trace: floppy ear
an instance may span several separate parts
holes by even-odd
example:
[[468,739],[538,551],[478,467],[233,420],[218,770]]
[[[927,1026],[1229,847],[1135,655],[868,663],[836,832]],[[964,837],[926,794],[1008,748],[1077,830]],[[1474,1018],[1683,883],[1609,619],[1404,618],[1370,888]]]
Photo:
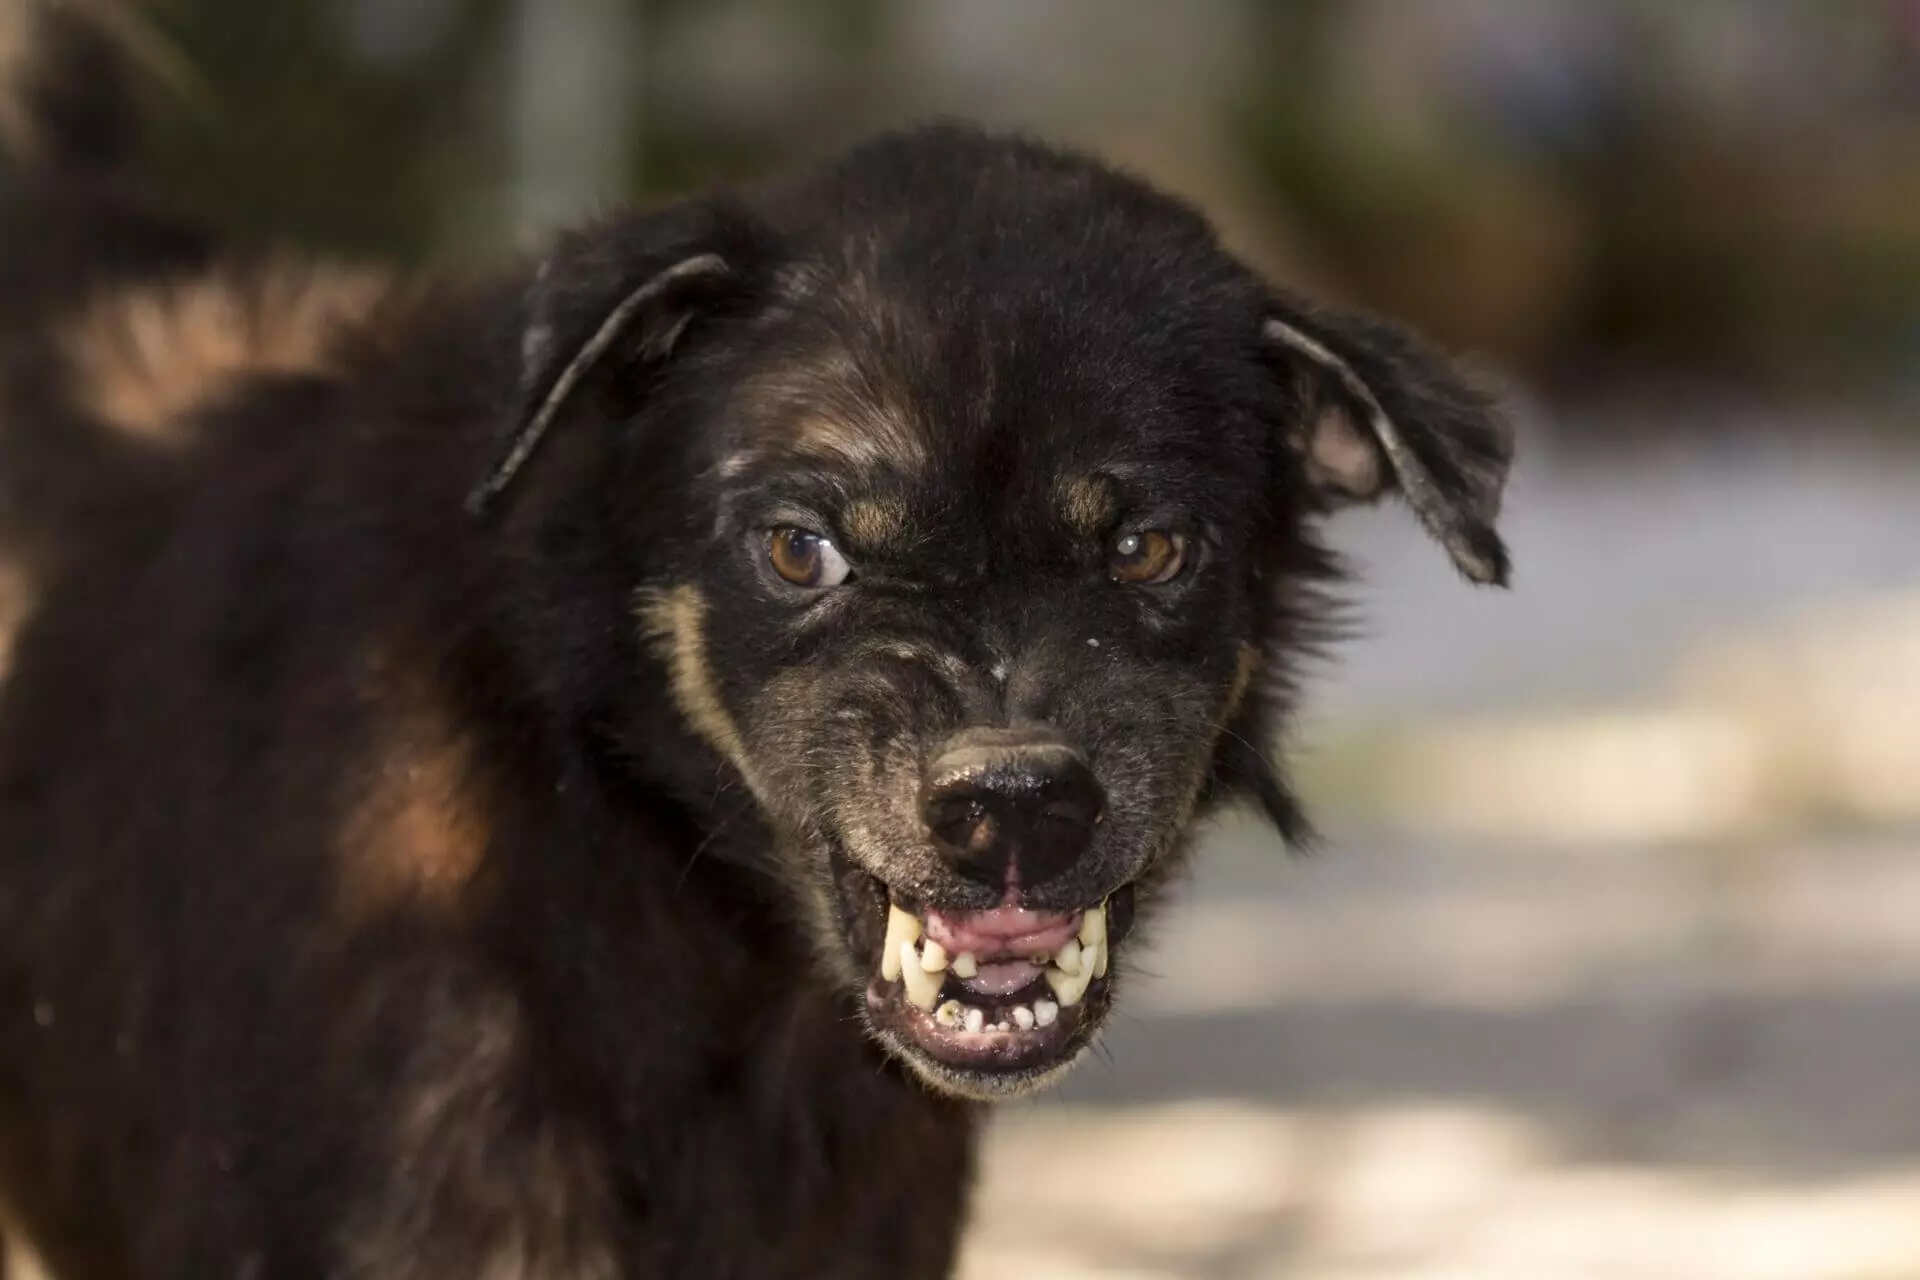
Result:
[[655,366],[665,361],[695,315],[737,276],[719,244],[684,234],[663,234],[650,218],[629,226],[570,234],[541,265],[527,294],[520,322],[520,408],[514,427],[487,476],[468,494],[467,507],[474,516],[486,515],[515,480],[583,383],[603,364]]
[[1508,553],[1494,526],[1513,452],[1512,432],[1490,397],[1468,385],[1448,362],[1405,331],[1370,319],[1276,304],[1266,321],[1264,337],[1298,372],[1305,392],[1302,417],[1288,439],[1319,502],[1328,507],[1373,500],[1396,489],[1464,575],[1476,583],[1506,585],[1509,567]]

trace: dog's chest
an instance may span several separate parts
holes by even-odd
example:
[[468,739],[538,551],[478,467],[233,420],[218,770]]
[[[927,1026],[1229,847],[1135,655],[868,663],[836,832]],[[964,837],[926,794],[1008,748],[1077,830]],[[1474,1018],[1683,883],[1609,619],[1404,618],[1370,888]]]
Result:
[[870,1046],[838,1003],[808,990],[792,993],[737,1041],[718,1039],[707,1046],[698,1083],[671,1119],[680,1132],[671,1140],[629,1132],[629,1168],[646,1172],[669,1227],[659,1235],[671,1257],[661,1259],[665,1273],[756,1276],[934,1277],[948,1274],[965,1212],[971,1175],[974,1108],[934,1096]]

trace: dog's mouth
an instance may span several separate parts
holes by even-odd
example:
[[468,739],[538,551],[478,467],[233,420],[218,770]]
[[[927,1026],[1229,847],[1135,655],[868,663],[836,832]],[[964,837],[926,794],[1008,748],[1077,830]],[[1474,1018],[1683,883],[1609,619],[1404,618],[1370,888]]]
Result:
[[964,912],[914,909],[883,889],[885,932],[865,994],[869,1023],[925,1077],[940,1087],[971,1096],[997,1097],[1025,1091],[1068,1066],[1090,1039],[1109,1003],[1112,950],[1131,919],[1132,891],[1128,886],[1097,903],[1072,911],[1037,911],[1017,904]]

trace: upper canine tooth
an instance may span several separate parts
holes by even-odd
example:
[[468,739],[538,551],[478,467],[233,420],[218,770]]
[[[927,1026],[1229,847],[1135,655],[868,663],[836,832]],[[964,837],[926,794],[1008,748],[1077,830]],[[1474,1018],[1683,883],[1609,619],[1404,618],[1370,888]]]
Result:
[[951,960],[951,971],[958,977],[965,979],[977,976],[977,961],[973,952],[961,952]]
[[1094,977],[1092,965],[1086,965],[1077,973],[1065,972],[1057,967],[1050,967],[1044,972],[1045,979],[1062,1006],[1071,1007],[1080,1002]]
[[919,960],[921,967],[929,973],[941,972],[948,966],[949,960],[947,952],[941,944],[929,938],[924,943]]
[[1084,946],[1091,947],[1097,944],[1104,944],[1107,936],[1106,904],[1103,902],[1094,908],[1085,912],[1078,933],[1079,940]]
[[1054,964],[1068,974],[1078,974],[1082,967],[1082,949],[1078,941],[1070,939],[1060,949],[1054,958]]
[[919,919],[895,904],[890,906],[886,935],[881,958],[881,974],[883,979],[890,982],[901,978],[901,947],[903,943],[909,946],[921,937],[922,927]]
[[899,966],[904,983],[907,999],[922,1011],[931,1011],[937,1002],[943,980],[936,974],[929,974],[921,966],[910,941],[902,941],[898,952]]

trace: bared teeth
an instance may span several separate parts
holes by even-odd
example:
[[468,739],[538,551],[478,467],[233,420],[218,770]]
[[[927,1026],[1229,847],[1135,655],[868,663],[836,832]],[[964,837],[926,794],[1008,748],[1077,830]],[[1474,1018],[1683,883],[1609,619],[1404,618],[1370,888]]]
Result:
[[[1092,981],[1108,972],[1108,958],[1105,907],[1103,903],[1084,915],[1077,937],[1063,946],[1043,975],[1061,1006],[1071,1007],[1083,1000]],[[1036,1019],[1040,1013],[1036,1004]]]
[[921,937],[923,930],[920,920],[897,905],[890,905],[886,934],[881,955],[881,977],[890,982],[902,977],[901,949],[903,945],[909,948]]
[[1084,947],[1090,948],[1096,945],[1104,946],[1107,938],[1106,904],[1104,902],[1095,908],[1084,913],[1078,933],[1079,940]]
[[901,973],[908,1001],[923,1011],[932,1011],[937,1003],[943,979],[936,973],[929,973],[924,969],[911,941],[901,941],[898,954]]
[[1080,974],[1069,974],[1057,968],[1049,968],[1045,973],[1046,981],[1062,1007],[1076,1006],[1084,997],[1088,987],[1093,979],[1092,965]]
[[987,1011],[956,1000],[939,1001],[946,971],[963,980],[978,976],[978,958],[970,951],[950,955],[943,945],[925,936],[924,922],[899,906],[890,906],[881,970],[883,979],[902,982],[906,1000],[945,1027],[977,1033],[987,1030],[1009,1033],[1053,1026],[1062,1010],[1082,1003],[1092,983],[1108,973],[1110,956],[1105,902],[1083,914],[1076,936],[1068,941],[1052,956],[1034,955],[1030,961],[1041,969],[1054,998],[1002,1009],[998,1021],[989,1022]]

